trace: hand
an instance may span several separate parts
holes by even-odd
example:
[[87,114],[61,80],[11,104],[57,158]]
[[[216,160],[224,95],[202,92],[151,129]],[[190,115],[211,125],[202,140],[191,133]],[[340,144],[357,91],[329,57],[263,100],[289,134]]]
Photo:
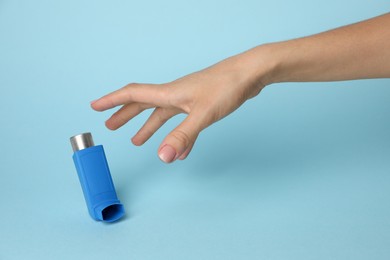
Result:
[[163,84],[130,84],[91,103],[92,108],[97,111],[102,111],[122,105],[123,106],[106,121],[106,125],[110,130],[115,130],[122,126],[146,109],[155,108],[153,112],[146,122],[132,139],[133,144],[138,146],[144,143],[170,118],[180,113],[189,114],[173,131],[168,134],[159,147],[158,154],[161,160],[167,163],[173,162],[177,159],[185,159],[190,152],[200,132],[207,127],[234,111],[249,98],[256,96],[264,86],[258,76],[259,69],[250,57],[250,52],[232,57],[203,70],[189,75],[169,83]]
[[175,115],[181,113],[189,114],[163,141],[158,151],[159,156],[163,161],[168,163],[178,159],[185,159],[190,152],[200,132],[208,126],[234,111],[249,98],[256,96],[267,84],[280,82],[325,81],[372,78],[390,77],[390,34],[388,29],[390,25],[390,14],[386,14],[365,21],[315,35],[278,43],[261,45],[239,55],[234,56],[204,70],[186,76],[170,83],[157,85],[149,84],[130,84],[91,103],[93,109],[101,111],[121,105],[123,106],[106,121],[106,126],[110,129],[115,130],[146,109],[156,108],[145,124],[131,140],[136,145],[141,145],[145,142],[168,120]]

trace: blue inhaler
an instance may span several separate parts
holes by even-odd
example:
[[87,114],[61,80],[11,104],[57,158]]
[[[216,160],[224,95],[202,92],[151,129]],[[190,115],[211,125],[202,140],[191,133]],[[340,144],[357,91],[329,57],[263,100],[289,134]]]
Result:
[[91,133],[83,133],[69,138],[74,152],[73,157],[74,162],[86,202],[90,216],[97,221],[109,222],[113,222],[120,219],[125,214],[123,206],[118,199],[116,193],[109,169],[104,150],[102,145],[94,145]]

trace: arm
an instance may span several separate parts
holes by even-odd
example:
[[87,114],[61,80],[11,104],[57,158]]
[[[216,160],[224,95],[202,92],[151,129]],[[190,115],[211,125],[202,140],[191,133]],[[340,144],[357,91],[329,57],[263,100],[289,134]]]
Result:
[[98,111],[103,111],[118,106],[123,106],[106,121],[106,126],[110,129],[115,130],[146,109],[155,108],[154,111],[132,140],[135,145],[141,145],[145,142],[169,119],[179,113],[189,114],[176,128],[165,137],[158,150],[158,155],[162,161],[169,163],[177,159],[185,159],[190,152],[200,132],[207,127],[235,110],[248,99],[254,97],[267,85],[278,82],[299,81],[327,81],[371,78],[390,77],[390,13],[375,18],[315,35],[283,42],[261,45],[243,53],[229,58],[201,71],[189,75],[169,83],[163,84],[130,84],[91,103],[92,108]]
[[311,36],[274,44],[271,48],[278,61],[279,61],[275,73],[275,82],[280,82],[325,81],[348,80],[353,79],[390,77],[390,13],[384,15],[354,24]]

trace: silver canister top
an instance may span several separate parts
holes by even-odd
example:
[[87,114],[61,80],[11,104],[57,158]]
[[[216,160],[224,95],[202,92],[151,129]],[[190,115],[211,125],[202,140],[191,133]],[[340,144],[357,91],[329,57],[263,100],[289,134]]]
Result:
[[79,134],[71,137],[70,140],[74,153],[75,152],[94,146],[94,144],[92,136],[90,132],[86,132],[86,133]]

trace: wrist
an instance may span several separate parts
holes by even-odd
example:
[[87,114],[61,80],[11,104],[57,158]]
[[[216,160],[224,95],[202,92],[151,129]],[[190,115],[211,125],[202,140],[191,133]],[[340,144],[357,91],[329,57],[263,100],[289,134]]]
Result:
[[280,57],[280,47],[278,43],[271,43],[258,46],[247,51],[239,55],[240,57],[239,62],[243,70],[253,81],[258,83],[259,87],[262,88],[273,83],[281,82],[281,66],[282,60]]

